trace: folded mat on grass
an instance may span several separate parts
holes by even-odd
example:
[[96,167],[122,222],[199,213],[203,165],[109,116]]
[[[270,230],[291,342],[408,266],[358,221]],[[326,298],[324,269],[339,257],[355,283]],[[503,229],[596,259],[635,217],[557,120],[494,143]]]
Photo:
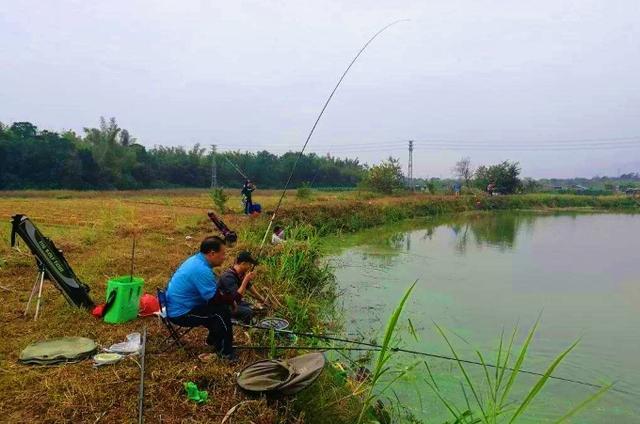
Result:
[[33,343],[27,346],[20,354],[19,361],[24,364],[43,365],[51,365],[68,362],[77,362],[91,356],[97,349],[97,344],[92,339],[81,337],[62,337]]

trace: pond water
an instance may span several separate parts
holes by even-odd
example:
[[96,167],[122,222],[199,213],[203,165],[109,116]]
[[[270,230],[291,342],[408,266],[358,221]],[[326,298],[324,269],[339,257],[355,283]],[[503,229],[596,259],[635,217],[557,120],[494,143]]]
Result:
[[[341,290],[346,328],[350,334],[381,338],[387,319],[411,283],[418,281],[403,314],[402,327],[408,327],[408,317],[420,337],[418,342],[404,330],[401,343],[403,347],[443,354],[451,354],[433,323],[445,328],[462,357],[477,361],[476,348],[484,353],[487,362],[494,362],[501,328],[509,334],[516,324],[520,330],[520,343],[540,313],[541,321],[523,368],[542,372],[557,355],[579,338],[580,342],[555,371],[555,375],[601,384],[615,382],[618,389],[640,394],[640,215],[612,214],[564,214],[497,213],[467,215],[439,220],[417,222],[367,231],[341,241],[342,251],[330,259]],[[551,380],[521,422],[551,422],[596,391],[592,388]],[[574,418],[572,422],[605,423],[640,423],[640,396],[610,391]],[[426,367],[417,368],[408,382],[396,386],[397,396],[418,417],[439,423],[451,418],[422,379],[427,377]],[[436,359],[428,359],[436,380],[450,399],[462,407],[464,400],[455,363]],[[517,389],[519,396],[536,382],[537,377],[518,376]],[[470,366],[475,378],[481,378],[479,367]],[[409,355],[403,355],[402,361],[416,361]]]

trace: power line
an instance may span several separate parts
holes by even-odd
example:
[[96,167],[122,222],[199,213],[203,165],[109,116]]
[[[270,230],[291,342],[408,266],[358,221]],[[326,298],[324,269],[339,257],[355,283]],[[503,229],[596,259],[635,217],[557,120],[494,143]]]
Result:
[[[545,150],[552,151],[575,150],[587,150],[629,149],[640,148],[640,138],[615,141],[616,140],[607,140],[573,141],[546,143],[534,143],[490,144],[467,141],[452,142],[436,141],[429,141],[419,142],[422,150],[465,150],[488,151],[532,151]],[[401,149],[407,142],[387,142],[353,143],[338,145],[321,145],[308,150],[312,153],[343,153],[388,151]],[[294,149],[282,148],[272,148],[270,153],[295,153]],[[255,150],[263,150],[261,147]]]
[[[629,142],[640,141],[640,135],[634,135],[636,136],[618,137],[586,138],[556,139],[537,140],[529,139],[495,139],[491,140],[485,139],[445,138],[439,138],[429,137],[429,141],[421,141],[421,143],[430,143],[459,144],[463,143],[476,144],[493,144],[491,145],[508,143],[525,144],[553,144],[557,143],[561,144],[574,143],[592,143]],[[347,145],[352,146],[367,146],[373,143],[398,144],[405,144],[407,140],[397,139],[396,140],[376,141],[352,143],[324,144],[327,147],[339,147]],[[257,148],[269,148],[278,147],[286,149],[292,145],[288,143],[271,143],[267,146]],[[226,144],[221,144],[224,148],[235,149],[237,146]]]

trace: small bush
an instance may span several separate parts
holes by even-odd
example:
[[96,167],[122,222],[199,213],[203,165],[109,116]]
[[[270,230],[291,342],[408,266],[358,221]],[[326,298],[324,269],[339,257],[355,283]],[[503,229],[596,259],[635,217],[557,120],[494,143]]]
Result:
[[404,177],[398,159],[390,157],[389,159],[377,165],[372,166],[367,172],[362,182],[363,186],[378,193],[391,194],[404,188]]
[[210,195],[219,212],[224,214],[226,211],[226,204],[229,198],[228,194],[226,194],[222,188],[214,188],[210,193]]
[[312,190],[310,184],[306,182],[302,184],[302,186],[297,189],[296,196],[299,199],[307,199],[311,198],[312,194]]

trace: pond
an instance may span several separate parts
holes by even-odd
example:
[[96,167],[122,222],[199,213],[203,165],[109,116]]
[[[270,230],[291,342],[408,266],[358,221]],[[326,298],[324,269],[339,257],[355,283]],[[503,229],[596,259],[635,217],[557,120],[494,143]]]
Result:
[[[402,347],[442,354],[452,354],[434,327],[434,322],[445,328],[456,348],[465,359],[478,360],[474,350],[479,350],[494,362],[501,330],[508,334],[518,325],[520,344],[539,314],[542,318],[523,368],[543,372],[555,357],[580,337],[579,344],[555,371],[554,375],[601,384],[614,382],[619,390],[640,393],[640,216],[621,214],[543,214],[502,212],[490,214],[474,214],[373,229],[341,241],[341,251],[330,259],[340,288],[346,328],[350,334],[381,338],[387,319],[411,283],[418,280],[402,318],[403,327],[409,327],[407,317],[419,335],[418,342],[406,331],[402,332]],[[557,419],[596,390],[591,388],[560,381],[550,381],[530,408],[523,422],[549,422]],[[633,395],[610,391],[575,418],[574,422],[605,423],[640,422],[640,399]],[[415,369],[409,382],[396,386],[397,396],[417,417],[439,423],[451,418],[423,380],[427,376],[426,367]],[[428,359],[436,380],[459,406],[464,403],[457,364],[448,361]],[[520,396],[538,380],[534,376],[518,376],[517,386]],[[404,354],[402,359],[408,363],[418,359]],[[474,369],[474,378],[479,378],[481,370]]]

